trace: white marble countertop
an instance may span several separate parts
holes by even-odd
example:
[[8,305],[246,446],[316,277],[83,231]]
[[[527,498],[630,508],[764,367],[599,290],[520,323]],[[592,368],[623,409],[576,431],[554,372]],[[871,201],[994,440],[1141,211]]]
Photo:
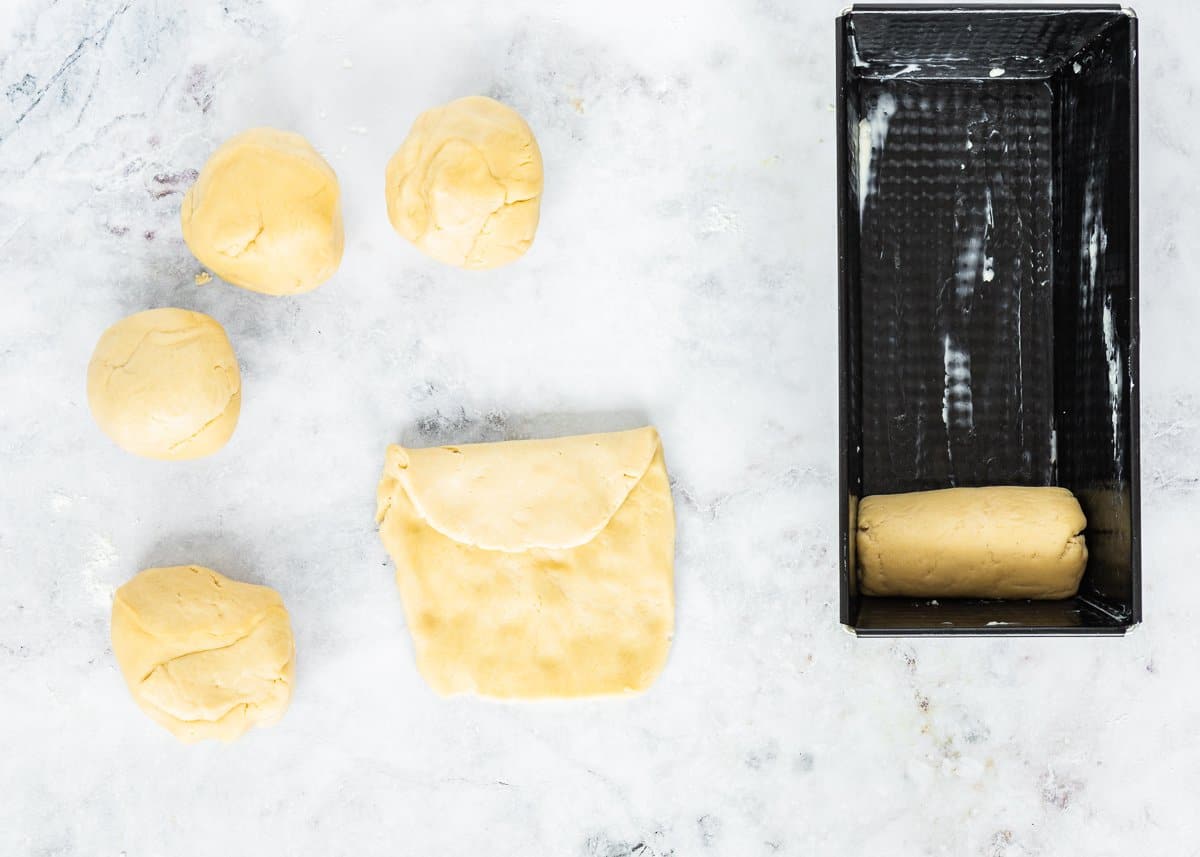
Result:
[[[1125,639],[855,640],[837,624],[836,307],[832,2],[748,0],[633,2],[286,0],[21,0],[0,10],[0,735],[0,852],[9,855],[535,855],[653,857],[696,855],[1102,855],[1192,853],[1200,833],[1193,802],[1200,789],[1196,519],[1200,516],[1200,449],[1195,334],[1200,298],[1186,247],[1196,229],[1199,6],[1180,0],[1142,0],[1142,307],[1145,624]],[[416,674],[391,567],[373,525],[374,491],[386,443],[476,439],[625,427],[648,421],[660,426],[676,486],[678,630],[669,666],[650,694],[631,700],[521,706],[434,698]],[[284,723],[229,745],[182,746],[136,711],[108,648],[111,591],[144,566],[191,562],[278,588],[291,611],[298,644],[298,690]],[[390,231],[382,195],[383,166],[420,109],[472,92],[499,96],[526,114],[544,149],[547,183],[541,230],[526,260],[488,276],[456,272],[426,260]],[[299,130],[327,155],[342,180],[348,249],[337,277],[312,295],[275,301],[216,282],[200,288],[177,222],[181,194],[218,141],[257,123]],[[245,374],[242,421],[230,446],[209,460],[169,466],[121,454],[88,419],[84,371],[99,331],[125,313],[173,304],[213,313],[231,333]]]

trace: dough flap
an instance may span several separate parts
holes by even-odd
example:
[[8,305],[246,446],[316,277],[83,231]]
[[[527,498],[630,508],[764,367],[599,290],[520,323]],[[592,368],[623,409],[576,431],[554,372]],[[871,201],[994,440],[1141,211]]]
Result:
[[463,544],[489,550],[516,552],[533,548],[567,549],[588,543],[602,531],[645,474],[661,445],[656,429],[647,427],[628,431],[561,438],[409,449],[396,445],[388,447],[383,479],[379,487],[377,519],[383,521],[397,491],[403,491],[421,518],[440,533]]

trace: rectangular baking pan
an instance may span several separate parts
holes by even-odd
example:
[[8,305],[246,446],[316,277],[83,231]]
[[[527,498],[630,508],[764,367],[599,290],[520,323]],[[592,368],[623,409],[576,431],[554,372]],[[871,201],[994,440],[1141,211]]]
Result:
[[[842,623],[859,635],[1121,634],[1141,620],[1139,522],[1136,17],[1119,6],[854,6],[837,18],[837,70],[840,374],[840,611]],[[1074,491],[1087,515],[1088,564],[1077,597],[1051,602],[876,598],[858,594],[854,549],[856,501],[866,495],[980,485],[1061,485]]]

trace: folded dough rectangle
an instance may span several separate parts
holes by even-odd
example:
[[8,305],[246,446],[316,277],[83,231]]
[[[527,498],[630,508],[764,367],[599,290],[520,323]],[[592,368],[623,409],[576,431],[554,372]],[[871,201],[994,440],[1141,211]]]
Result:
[[473,693],[494,698],[526,699],[618,694],[647,689],[664,666],[673,632],[674,515],[661,441],[655,429],[648,427],[629,431],[560,438],[413,449],[390,445],[378,491],[377,519],[384,544],[393,559],[420,673],[439,694]]

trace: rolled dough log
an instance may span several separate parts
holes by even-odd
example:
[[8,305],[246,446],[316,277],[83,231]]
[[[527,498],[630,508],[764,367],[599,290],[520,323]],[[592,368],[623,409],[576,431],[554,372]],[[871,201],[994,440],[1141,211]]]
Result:
[[961,488],[865,497],[859,504],[856,541],[861,593],[876,596],[1003,598],[1045,600],[1067,598],[1076,593],[1087,562],[1087,551],[1083,532],[1087,521],[1076,498],[1067,489],[1052,487]]

